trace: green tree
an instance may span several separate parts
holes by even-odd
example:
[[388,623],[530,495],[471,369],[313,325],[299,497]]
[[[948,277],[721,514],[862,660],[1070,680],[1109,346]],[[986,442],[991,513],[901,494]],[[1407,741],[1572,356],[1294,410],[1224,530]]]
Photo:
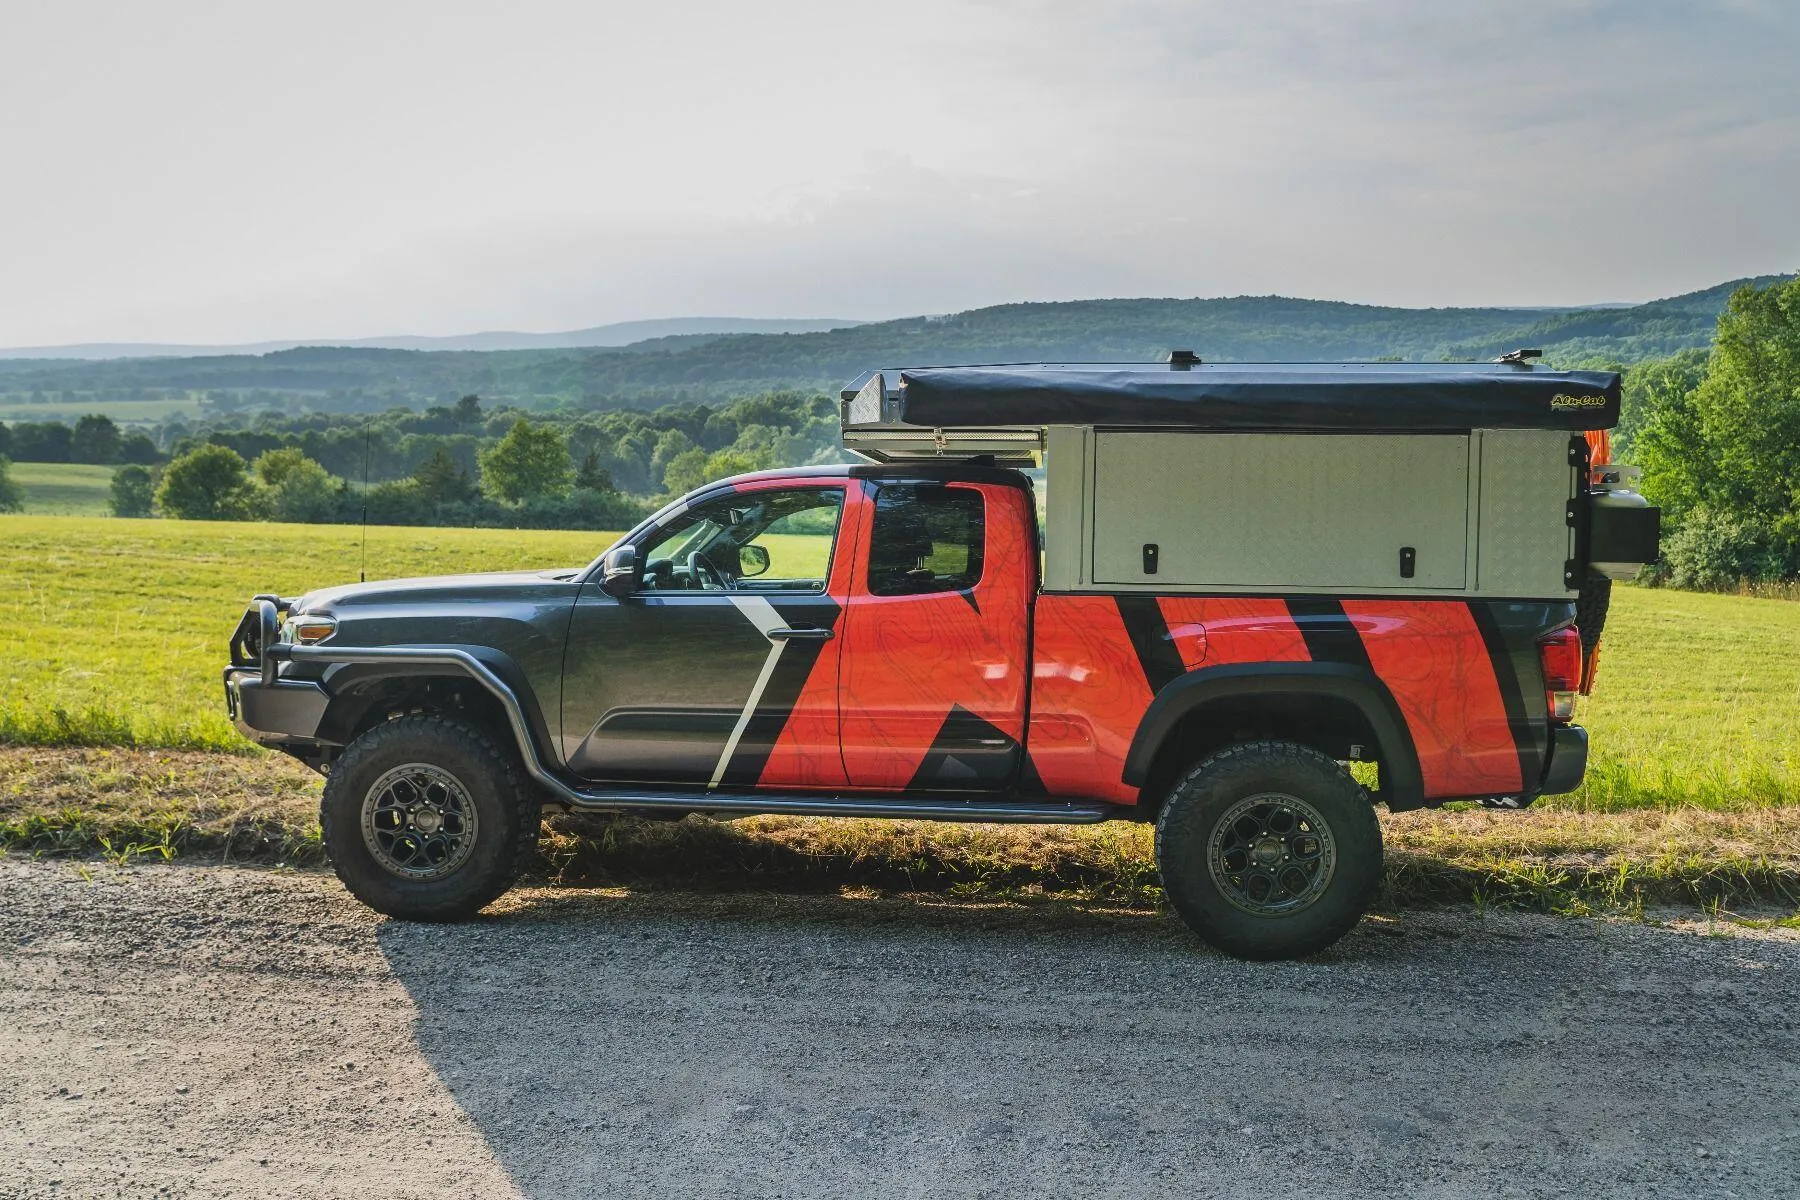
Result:
[[154,487],[152,474],[146,466],[132,464],[119,467],[112,475],[109,506],[114,516],[125,518],[141,518],[151,516],[153,511]]
[[1673,524],[1705,520],[1709,534],[1695,545],[1740,547],[1758,545],[1757,558],[1770,571],[1791,572],[1800,560],[1800,279],[1761,288],[1747,287],[1734,292],[1719,319],[1717,339],[1702,380],[1689,390],[1677,379],[1651,393],[1632,450],[1643,469],[1646,495],[1661,504]]
[[575,476],[574,485],[576,489],[607,493],[615,490],[614,482],[610,473],[601,465],[598,452],[591,449],[584,456]]
[[569,490],[574,472],[563,433],[551,425],[536,425],[519,416],[496,445],[481,452],[479,462],[483,488],[493,497],[509,503],[518,503],[530,499],[564,494]]
[[155,442],[146,434],[139,432],[131,432],[123,436],[116,458],[119,463],[153,466],[160,458]]
[[181,519],[206,520],[238,520],[251,518],[256,512],[256,494],[243,457],[230,448],[207,443],[174,459],[165,471],[156,495],[157,504],[166,515]]
[[298,448],[289,447],[263,452],[251,466],[263,487],[265,507],[274,519],[287,522],[312,523],[327,521],[335,514],[343,488],[342,483]]
[[23,503],[22,491],[16,481],[11,478],[11,461],[0,455],[0,512],[15,512],[21,510]]
[[668,463],[663,474],[664,485],[669,494],[676,496],[683,495],[714,479],[708,468],[710,457],[705,450],[695,447],[678,454]]
[[12,457],[19,462],[70,462],[71,429],[60,422],[17,422],[12,427]]
[[478,487],[463,464],[444,445],[437,445],[412,475],[419,497],[428,504],[436,505],[467,502],[478,496]]
[[71,433],[69,452],[71,461],[86,464],[109,464],[118,461],[122,440],[118,425],[108,417],[100,414],[86,414],[78,419]]
[[1664,481],[1677,502],[1703,500],[1723,510],[1779,517],[1794,512],[1800,486],[1800,280],[1764,289],[1746,288],[1734,293],[1719,320],[1717,340],[1703,377],[1691,391],[1662,397],[1647,416],[1641,437],[1646,475]]
[[478,395],[469,394],[461,397],[451,411],[457,424],[465,428],[478,428],[485,418]]
[[706,482],[766,469],[773,464],[767,457],[734,445],[709,456],[705,467]]
[[678,493],[685,490],[678,488],[667,479],[668,469],[674,461],[697,448],[693,439],[680,429],[673,429],[664,433],[658,438],[650,462],[650,478],[659,483],[667,490]]
[[1626,461],[1634,461],[1633,451],[1645,421],[1672,401],[1693,391],[1704,377],[1709,353],[1703,349],[1688,349],[1670,357],[1650,360],[1625,368],[1620,421],[1611,434],[1615,455]]

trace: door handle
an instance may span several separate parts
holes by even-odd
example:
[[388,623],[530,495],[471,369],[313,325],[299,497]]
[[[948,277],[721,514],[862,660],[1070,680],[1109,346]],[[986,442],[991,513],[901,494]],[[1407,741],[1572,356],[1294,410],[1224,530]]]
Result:
[[786,627],[768,630],[766,636],[773,641],[804,640],[830,640],[834,635],[833,630],[822,628],[801,628]]

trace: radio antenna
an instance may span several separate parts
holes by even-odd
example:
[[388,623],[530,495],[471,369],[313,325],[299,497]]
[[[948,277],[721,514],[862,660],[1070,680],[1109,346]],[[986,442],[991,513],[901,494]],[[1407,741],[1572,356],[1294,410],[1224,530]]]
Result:
[[372,414],[365,417],[365,447],[363,481],[361,500],[361,540],[359,570],[359,582],[366,582],[367,533],[368,529],[368,499],[370,464],[370,451],[372,432]]

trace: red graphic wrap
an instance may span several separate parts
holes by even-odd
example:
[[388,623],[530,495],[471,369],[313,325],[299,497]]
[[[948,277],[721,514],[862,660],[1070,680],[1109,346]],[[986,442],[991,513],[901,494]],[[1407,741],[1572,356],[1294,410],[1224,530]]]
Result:
[[1152,694],[1112,596],[1047,594],[1038,599],[1033,648],[1033,693],[1028,747],[1032,765],[1050,794],[1094,798],[1128,804],[1137,802],[1138,789],[1122,783],[1124,759]]
[[[840,730],[838,705],[839,637],[822,643],[817,659],[804,684],[757,780],[760,787],[842,789],[848,782],[839,750]],[[851,568],[857,557],[866,502],[861,488],[840,476],[815,479],[784,478],[741,483],[733,489],[740,492],[807,486],[835,487],[845,489],[845,503],[825,591],[842,606],[849,595]],[[841,608],[835,626],[841,634],[844,622]]]
[[1433,799],[1518,792],[1522,787],[1519,759],[1492,662],[1468,605],[1462,602],[1387,600],[1343,603],[1343,609],[1357,629],[1373,669],[1397,701],[1417,750],[1426,797]]
[[[954,483],[949,487],[973,489],[984,497],[986,539],[982,580],[970,591],[907,596],[869,596],[867,549],[855,554],[840,671],[843,763],[852,787],[897,791],[912,785],[955,708],[961,708],[1016,744],[1023,741],[1030,598],[1036,591],[1036,555],[1026,536],[1034,527],[1030,497],[1019,488],[1001,485]],[[866,495],[859,506],[857,546],[868,547],[875,504]],[[986,765],[1009,775],[1014,755],[1000,749],[1000,762]],[[955,776],[945,776],[943,786],[958,786]]]
[[[811,484],[846,488],[846,503],[826,590],[841,606],[834,639],[822,645],[760,777],[763,786],[896,791],[924,787],[996,787],[1011,779],[1009,756],[1023,740],[1030,755],[1025,778],[1037,777],[1049,794],[1136,803],[1139,792],[1121,781],[1124,760],[1153,696],[1146,675],[1240,663],[1309,661],[1308,648],[1283,599],[1167,596],[1122,601],[1106,594],[1037,595],[1029,495],[1002,485],[953,483],[985,497],[987,539],[983,580],[969,593],[879,597],[868,594],[868,550],[875,510],[873,484],[839,477],[788,478],[740,483],[739,490]],[[1395,599],[1341,602],[1374,672],[1394,697],[1416,749],[1427,799],[1515,793],[1522,789],[1519,756],[1489,651],[1466,601]],[[1030,734],[1025,730],[1027,645],[1031,646]],[[978,761],[977,773],[959,782],[952,769]]]
[[1163,597],[1158,602],[1173,641],[1188,671],[1208,666],[1253,662],[1302,662],[1310,660],[1305,643],[1284,602],[1278,599]]

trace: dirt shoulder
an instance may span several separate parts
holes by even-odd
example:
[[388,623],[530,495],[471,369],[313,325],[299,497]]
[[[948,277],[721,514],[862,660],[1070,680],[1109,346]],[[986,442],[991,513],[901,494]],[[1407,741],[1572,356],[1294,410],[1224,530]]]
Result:
[[[550,821],[534,876],[539,882],[674,890],[923,893],[1071,906],[1154,910],[1160,903],[1149,828],[1121,822],[1090,828],[976,826],[905,822],[756,818],[728,823],[692,820],[677,823],[560,818]],[[1591,813],[1545,808],[1516,813],[1475,810],[1381,815],[1389,866],[1381,906],[1387,912],[1449,902],[1567,913],[1636,913],[1649,904],[1696,909],[1749,907],[1791,914],[1800,904],[1800,806],[1722,811],[1691,809]],[[0,850],[39,856],[313,865],[324,860],[316,823],[319,777],[276,755],[235,756],[201,752],[0,747]]]
[[938,897],[909,900],[525,889],[469,925],[436,927],[387,922],[355,904],[321,871],[37,861],[11,856],[0,875],[0,1196],[525,1196],[1102,1196],[1347,1194],[1470,1196],[1783,1195],[1800,1166],[1800,1036],[1790,1006],[1800,975],[1800,940],[1785,932],[1707,938],[1642,924],[1459,910],[1367,922],[1331,953],[1306,963],[1245,965],[1209,953],[1161,916],[1083,914]]

